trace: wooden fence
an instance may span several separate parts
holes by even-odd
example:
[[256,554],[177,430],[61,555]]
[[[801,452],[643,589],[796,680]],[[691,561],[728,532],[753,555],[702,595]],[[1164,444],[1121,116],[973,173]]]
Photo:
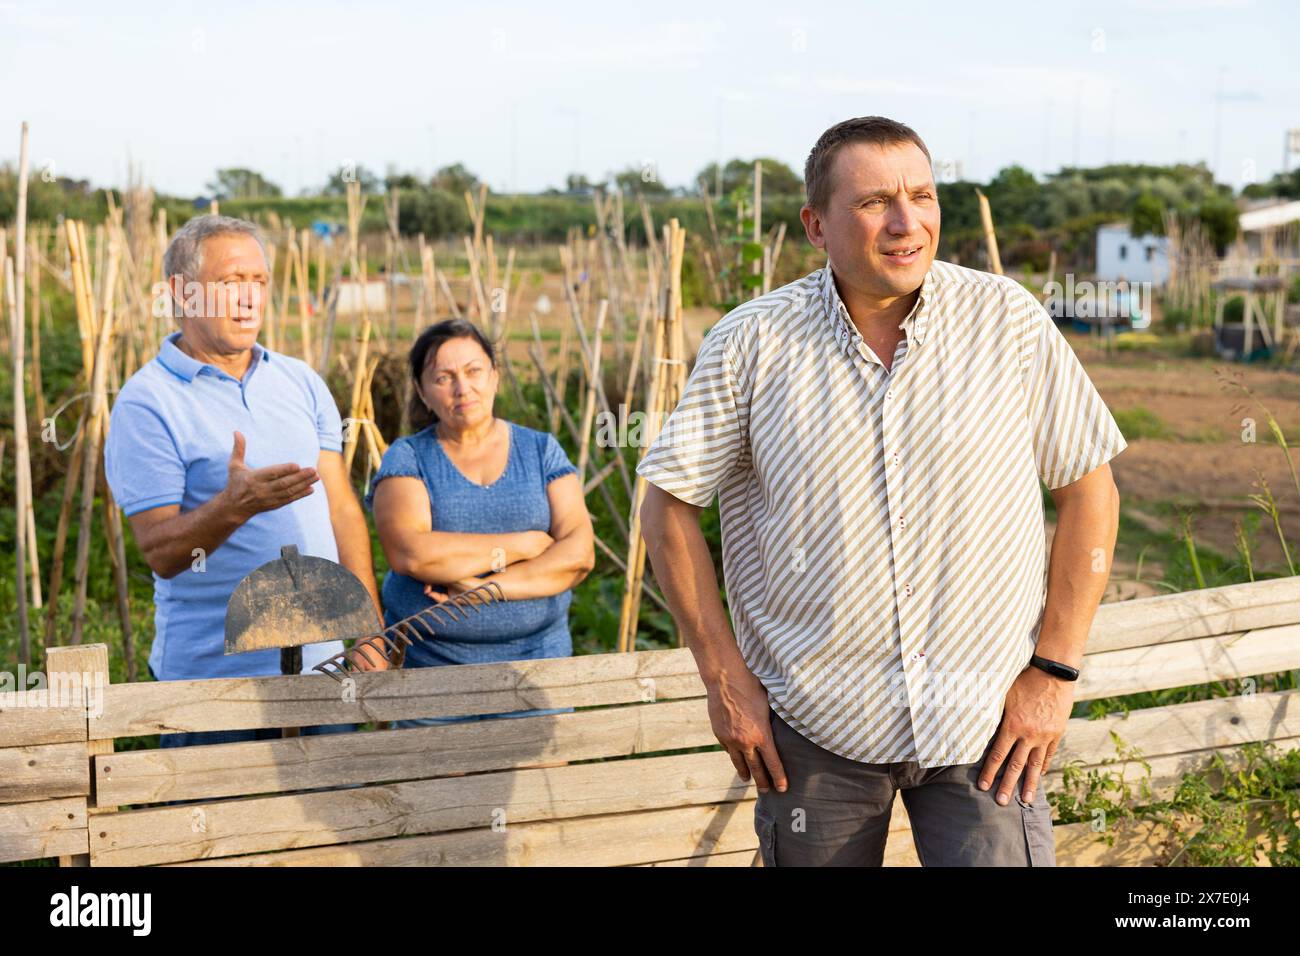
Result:
[[[44,694],[0,694],[0,862],[56,856],[67,865],[756,865],[755,788],[739,778],[711,732],[703,688],[689,650],[673,650],[360,674],[350,688],[321,675],[102,685],[108,658],[103,645],[51,649],[48,664],[53,686]],[[1282,579],[1102,605],[1093,626],[1076,698],[1084,700],[1281,672],[1300,667],[1300,579]],[[1141,710],[1100,720],[1072,719],[1045,783],[1049,793],[1059,788],[1066,763],[1122,772],[1130,782],[1146,776],[1138,764],[1114,764],[1113,730],[1150,764],[1152,789],[1163,794],[1217,751],[1232,765],[1246,742],[1270,740],[1286,750],[1300,745],[1300,690],[1240,695]],[[167,732],[303,726],[562,707],[578,708],[573,713],[182,748],[128,749],[127,739]],[[1147,865],[1160,862],[1159,834],[1149,825],[1130,825],[1107,847],[1091,822],[1056,825],[1058,865]],[[918,865],[901,799],[894,808],[886,865]]]

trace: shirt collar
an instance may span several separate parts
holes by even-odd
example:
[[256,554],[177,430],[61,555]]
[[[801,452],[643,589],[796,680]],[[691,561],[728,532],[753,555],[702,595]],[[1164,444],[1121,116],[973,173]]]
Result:
[[[862,337],[853,323],[836,287],[831,267],[829,263],[822,269],[821,298],[825,313],[829,318],[839,346],[847,354],[852,354]],[[919,296],[910,313],[900,324],[908,336],[909,348],[922,344],[928,327],[935,283],[933,266],[924,277]]]
[[[159,362],[173,374],[187,382],[191,381],[206,368],[214,372],[220,372],[216,367],[199,361],[183,352],[177,345],[182,333],[178,331],[167,336],[163,341],[158,356]],[[252,350],[253,354],[249,369],[250,372],[271,353],[258,343],[254,343]]]

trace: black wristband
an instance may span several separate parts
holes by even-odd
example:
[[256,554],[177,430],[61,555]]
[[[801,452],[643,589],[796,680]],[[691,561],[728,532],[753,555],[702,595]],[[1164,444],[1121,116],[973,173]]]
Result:
[[1067,681],[1076,681],[1080,675],[1077,669],[1056,661],[1033,655],[1029,665],[1037,667],[1054,676]]

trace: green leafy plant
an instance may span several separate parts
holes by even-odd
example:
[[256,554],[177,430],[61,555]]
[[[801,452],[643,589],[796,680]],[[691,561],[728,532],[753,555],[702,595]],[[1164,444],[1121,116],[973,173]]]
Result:
[[[1272,866],[1300,866],[1300,749],[1281,750],[1271,742],[1245,743],[1231,766],[1218,751],[1208,757],[1206,765],[1183,776],[1167,797],[1158,799],[1152,786],[1150,764],[1112,730],[1117,755],[1091,767],[1076,761],[1062,768],[1060,787],[1048,795],[1060,823],[1091,822],[1098,832],[1098,841],[1113,848],[1125,821],[1154,823],[1157,859],[1163,866],[1255,866],[1261,856]],[[1134,763],[1146,772],[1135,782],[1126,777]]]

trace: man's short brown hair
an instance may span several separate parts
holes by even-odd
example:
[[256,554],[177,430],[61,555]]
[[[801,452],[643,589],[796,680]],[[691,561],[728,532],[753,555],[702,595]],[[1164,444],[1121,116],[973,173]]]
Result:
[[818,139],[806,161],[804,175],[808,206],[817,210],[824,210],[832,192],[831,171],[835,156],[844,145],[852,143],[866,143],[882,146],[911,142],[923,151],[928,161],[932,161],[927,147],[917,133],[908,126],[881,116],[868,116],[845,120],[826,130]]

